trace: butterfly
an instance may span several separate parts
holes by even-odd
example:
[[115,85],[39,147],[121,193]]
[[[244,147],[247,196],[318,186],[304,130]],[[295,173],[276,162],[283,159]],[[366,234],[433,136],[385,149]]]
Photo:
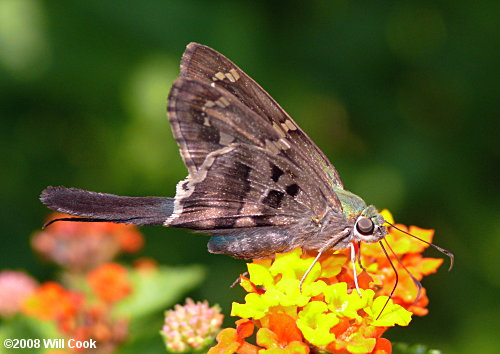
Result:
[[48,187],[41,193],[40,200],[51,209],[78,217],[57,220],[109,222],[143,225],[160,225],[190,229],[212,235],[208,243],[208,250],[212,253],[229,255],[236,258],[251,259],[267,257],[299,247],[306,251],[316,251],[319,255],[328,250],[354,249],[353,244],[361,242],[373,243],[382,240],[389,233],[384,225],[385,221],[374,206],[368,205],[361,198],[345,189],[338,173],[323,153],[269,94],[249,76],[227,58],[213,49],[196,43],[189,43],[181,61],[180,77],[174,82],[168,98],[167,113],[173,133],[189,175],[177,184],[175,197],[127,197],[63,187]]

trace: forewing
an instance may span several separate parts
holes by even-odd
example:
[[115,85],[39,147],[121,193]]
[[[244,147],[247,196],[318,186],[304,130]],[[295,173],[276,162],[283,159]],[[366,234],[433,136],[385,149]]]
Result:
[[[259,145],[266,139],[261,127],[266,124],[262,117],[249,110],[232,96],[216,88],[195,80],[179,78],[173,85],[169,96],[167,109],[173,134],[179,145],[183,159],[191,175],[196,175],[209,153],[220,149],[232,143],[243,143]],[[272,134],[275,136],[266,138],[278,139],[277,134]]]
[[208,47],[195,43],[191,43],[187,47],[181,62],[181,77],[193,79],[222,89],[235,97],[253,112],[267,120],[268,124],[284,134],[288,141],[297,148],[297,153],[303,154],[303,160],[313,163],[317,172],[327,184],[339,188],[343,188],[342,182],[336,170],[321,151],[269,94],[258,84],[238,67],[223,55]]
[[[330,185],[325,180],[325,176],[314,162],[309,160],[301,151],[301,147],[296,145],[286,134],[284,130],[270,124],[268,120],[250,109],[234,96],[223,89],[198,81],[180,78],[174,84],[169,97],[168,111],[173,133],[181,149],[181,154],[189,171],[190,178],[199,178],[199,174],[205,171],[201,168],[210,154],[235,144],[240,144],[258,147],[265,151],[274,159],[281,159],[283,164],[299,166],[302,174],[296,174],[295,178],[307,178],[309,185],[302,187],[311,189],[309,205],[314,205],[314,201],[323,198],[328,200],[330,206],[341,212],[341,204]],[[266,179],[271,179],[273,171],[249,160],[248,165],[255,170],[263,168]]]

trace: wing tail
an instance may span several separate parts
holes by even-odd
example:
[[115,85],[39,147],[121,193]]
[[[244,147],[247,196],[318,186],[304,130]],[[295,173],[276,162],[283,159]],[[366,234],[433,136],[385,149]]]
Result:
[[60,221],[110,222],[141,225],[163,225],[166,219],[173,213],[174,205],[174,199],[162,197],[135,197],[119,196],[111,194],[93,192],[74,188],[56,187],[51,186],[42,191],[40,198],[41,202],[51,209],[59,212],[77,216],[76,218],[61,218],[49,222]]

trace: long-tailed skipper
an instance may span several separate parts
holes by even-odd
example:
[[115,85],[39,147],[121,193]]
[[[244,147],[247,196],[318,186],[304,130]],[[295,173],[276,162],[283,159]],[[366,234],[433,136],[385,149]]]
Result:
[[173,133],[189,173],[186,178],[178,183],[175,198],[155,197],[126,197],[62,187],[49,187],[42,192],[40,199],[48,208],[79,217],[61,219],[77,221],[105,221],[143,225],[162,225],[191,229],[212,235],[208,243],[208,251],[248,259],[261,258],[300,247],[306,250],[321,252],[348,248],[358,242],[378,242],[387,234],[383,218],[373,206],[368,206],[361,198],[346,190],[336,170],[320,150],[268,93],[244,72],[220,53],[203,45],[190,43],[182,57],[180,77],[175,81],[169,95],[167,111]]

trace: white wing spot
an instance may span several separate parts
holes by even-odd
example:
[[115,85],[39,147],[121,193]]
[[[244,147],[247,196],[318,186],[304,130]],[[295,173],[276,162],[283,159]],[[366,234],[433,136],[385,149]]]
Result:
[[238,81],[240,78],[240,76],[237,71],[233,68],[234,69],[230,69],[229,72],[230,73],[231,73],[235,80],[236,81]]
[[207,100],[204,106],[210,108],[215,106],[217,104],[213,101],[209,100]]
[[229,106],[230,104],[229,100],[226,97],[222,96],[215,102],[215,103],[222,108],[225,108]]
[[289,130],[293,130],[291,131],[297,130],[297,126],[290,120],[288,118],[285,122],[285,123]]
[[219,134],[220,138],[219,140],[219,144],[224,146],[228,145],[234,141],[234,137],[231,135],[227,133],[220,131]]
[[282,137],[285,137],[286,135],[286,134],[280,127],[276,122],[273,122],[273,127],[278,134]]
[[225,77],[226,77],[224,73],[220,72],[218,72],[213,76],[217,79],[222,81]]
[[230,81],[234,83],[236,81],[232,74],[231,73],[227,73],[225,74],[226,76],[229,80]]
[[265,146],[268,151],[275,155],[279,153],[279,149],[276,145],[275,143],[268,139],[266,139],[265,142]]
[[[240,78],[240,76],[237,71],[233,68],[234,69],[230,69],[229,72],[225,73],[221,72],[217,72],[212,78],[213,81],[219,81],[217,80],[223,81],[224,79],[228,79],[229,81],[233,83],[239,80]],[[213,87],[215,86],[213,85],[212,85]]]
[[281,138],[278,142],[283,150],[286,150],[291,148],[291,146],[287,139],[283,138]]

